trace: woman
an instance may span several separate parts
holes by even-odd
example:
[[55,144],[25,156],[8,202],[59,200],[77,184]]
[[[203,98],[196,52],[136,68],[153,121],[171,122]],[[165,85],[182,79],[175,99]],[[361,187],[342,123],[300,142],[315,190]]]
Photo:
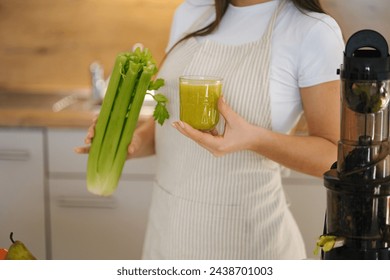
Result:
[[[179,120],[178,77],[184,74],[222,76],[224,80],[223,91],[224,97],[219,100],[219,109],[223,118],[213,133],[203,133],[180,121],[173,122],[171,126],[156,127],[152,119],[137,129],[129,149],[129,158],[157,154],[158,167],[144,249],[144,259],[301,259],[306,257],[303,239],[286,203],[281,181],[281,166],[315,176],[320,176],[335,162],[339,127],[339,83],[336,71],[342,62],[344,46],[340,30],[336,22],[323,12],[318,1],[296,0],[214,0],[186,0],[177,10],[173,22],[167,57],[158,75],[166,80],[166,86],[160,90],[170,99],[169,110],[174,120]],[[289,135],[303,110],[305,114],[309,136]],[[87,142],[94,136],[92,127]]]

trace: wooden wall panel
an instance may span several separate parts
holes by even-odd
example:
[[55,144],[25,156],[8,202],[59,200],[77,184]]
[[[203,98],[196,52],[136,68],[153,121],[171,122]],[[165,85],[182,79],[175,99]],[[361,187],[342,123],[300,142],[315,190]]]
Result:
[[[183,0],[0,0],[0,90],[32,90],[45,91],[81,88],[89,87],[90,82],[89,65],[94,61],[99,61],[104,67],[108,76],[117,53],[130,48],[134,43],[139,42],[150,48],[157,60],[161,61],[168,38],[169,28],[174,10]],[[390,22],[389,18],[390,0],[321,0],[325,8],[337,19],[343,30],[346,39],[355,31],[365,28],[372,28],[382,33],[390,43]]]
[[157,0],[0,0],[0,89],[32,90],[47,91],[62,89],[84,88],[90,85],[89,65],[94,61],[99,61],[104,66],[107,76],[111,70],[117,53],[131,48],[134,43],[141,42],[150,49],[158,62],[162,59],[169,32],[170,25],[174,10],[182,0],[171,0],[167,1]]

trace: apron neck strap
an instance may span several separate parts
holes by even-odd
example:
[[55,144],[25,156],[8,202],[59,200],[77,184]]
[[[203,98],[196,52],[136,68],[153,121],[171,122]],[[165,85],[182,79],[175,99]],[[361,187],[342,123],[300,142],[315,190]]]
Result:
[[287,1],[288,0],[281,0],[278,5],[273,14],[268,24],[268,26],[264,34],[265,39],[271,39],[274,28],[275,23],[278,16],[285,5]]
[[[204,22],[208,21],[214,14],[214,6],[212,6],[204,12],[191,26],[188,30],[185,35],[189,34],[204,27]],[[278,5],[273,14],[266,30],[263,37],[265,37],[269,40],[271,38],[275,23],[278,16],[285,5],[287,1],[288,0],[280,0]]]

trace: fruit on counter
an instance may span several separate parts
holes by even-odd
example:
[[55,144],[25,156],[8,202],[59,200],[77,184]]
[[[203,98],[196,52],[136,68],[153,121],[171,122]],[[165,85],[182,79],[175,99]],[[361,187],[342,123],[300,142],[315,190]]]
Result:
[[115,191],[121,176],[122,170],[127,157],[127,150],[133,136],[144,100],[146,94],[150,94],[157,103],[153,115],[155,120],[161,125],[164,123],[165,119],[169,118],[169,114],[165,106],[167,102],[166,98],[162,93],[154,94],[152,93],[164,85],[164,79],[158,79],[154,80],[153,77],[157,72],[157,66],[149,50],[147,49],[136,48],[134,51],[122,53],[117,56],[100,112],[95,128],[95,134],[90,147],[87,166],[87,188],[89,192],[103,196],[109,196]]
[[28,249],[23,242],[22,242],[18,240],[15,241],[13,238],[13,232],[11,232],[10,237],[12,243],[8,250],[8,252],[5,258],[7,260],[36,260],[36,258]]
[[8,250],[4,248],[0,248],[0,260],[4,260],[5,259],[8,252]]

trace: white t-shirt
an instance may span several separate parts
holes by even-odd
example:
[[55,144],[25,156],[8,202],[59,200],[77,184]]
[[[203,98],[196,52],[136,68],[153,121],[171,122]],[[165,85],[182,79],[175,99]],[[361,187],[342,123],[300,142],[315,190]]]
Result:
[[[302,106],[299,89],[334,80],[338,80],[337,70],[343,62],[344,43],[340,28],[334,19],[325,14],[311,12],[304,14],[295,7],[290,1],[284,8],[276,21],[272,41],[270,88],[272,127],[274,131],[286,133],[293,128],[302,112]],[[198,41],[211,40],[224,44],[237,45],[259,40],[262,36],[277,5],[279,0],[274,0],[268,2],[242,7],[237,7],[230,4],[229,5],[219,27],[214,33],[204,37],[198,37]],[[176,9],[167,50],[188,32],[189,28],[214,4],[214,0],[186,0]],[[205,21],[204,27],[215,18],[214,14],[209,20]]]

